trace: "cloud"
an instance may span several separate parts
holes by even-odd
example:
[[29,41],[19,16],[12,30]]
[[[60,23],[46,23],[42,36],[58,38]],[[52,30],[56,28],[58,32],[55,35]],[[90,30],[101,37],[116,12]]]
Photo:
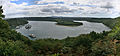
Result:
[[63,1],[59,1],[51,2],[47,2],[35,1],[35,3],[39,5],[43,5],[54,4],[64,4],[64,2]]
[[[76,17],[87,17],[85,16],[90,17],[113,17],[111,18],[116,17],[118,17],[120,14],[120,0],[0,0],[0,5],[3,5],[4,13],[5,14],[7,18],[12,17],[19,17],[23,16],[21,17],[28,16],[26,17],[33,16],[33,17],[36,16],[42,17],[45,16],[43,17],[48,16],[61,16]],[[109,6],[109,12],[107,9]],[[109,3],[111,4],[108,4]]]
[[72,13],[76,10],[72,10],[68,8],[64,7],[58,7],[60,8],[54,7],[56,8],[52,7],[54,8],[44,8],[40,11],[45,12],[49,13],[47,12],[59,14],[61,13],[65,14],[63,13]]

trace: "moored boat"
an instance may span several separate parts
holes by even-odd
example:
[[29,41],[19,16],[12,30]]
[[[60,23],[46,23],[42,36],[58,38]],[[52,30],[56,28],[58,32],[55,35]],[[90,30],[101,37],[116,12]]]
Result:
[[34,34],[30,34],[29,37],[33,38],[37,38],[36,37]]
[[24,27],[29,30],[32,26],[28,24]]
[[17,26],[16,29],[20,29],[20,26]]

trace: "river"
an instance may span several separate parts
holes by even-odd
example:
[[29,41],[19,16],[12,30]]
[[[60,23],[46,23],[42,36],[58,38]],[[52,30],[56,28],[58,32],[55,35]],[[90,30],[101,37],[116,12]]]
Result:
[[66,38],[68,36],[73,37],[77,36],[81,34],[87,34],[93,31],[100,33],[101,32],[105,30],[106,31],[110,31],[111,29],[106,26],[105,25],[101,23],[97,23],[84,21],[74,21],[77,22],[81,22],[84,24],[81,26],[72,27],[64,26],[56,25],[56,22],[44,21],[29,21],[28,25],[29,24],[32,26],[30,30],[25,29],[25,26],[22,26],[20,29],[16,29],[17,32],[19,32],[25,36],[29,37],[28,36],[29,34],[33,34],[37,37],[36,38],[32,38],[28,37],[32,40],[46,38],[62,39]]

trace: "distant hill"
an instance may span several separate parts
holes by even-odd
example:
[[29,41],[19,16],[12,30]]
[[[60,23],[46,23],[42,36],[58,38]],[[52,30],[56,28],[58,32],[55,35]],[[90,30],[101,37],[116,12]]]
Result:
[[47,20],[60,19],[65,19],[69,20],[67,19],[72,20],[84,20],[97,19],[114,19],[112,18],[99,18],[87,17],[57,17],[53,16],[55,17],[25,17],[13,18],[5,18],[8,19],[22,19],[35,20],[35,21],[38,20]]
[[13,19],[22,19],[20,20],[24,19],[22,20],[35,21],[52,21],[56,22],[56,19],[61,19],[67,21],[75,21],[73,20],[84,21],[95,22],[102,23],[111,28],[114,27],[109,23],[113,23],[117,21],[112,19],[114,18],[99,18],[85,17],[22,17],[18,18],[8,18],[4,20]]

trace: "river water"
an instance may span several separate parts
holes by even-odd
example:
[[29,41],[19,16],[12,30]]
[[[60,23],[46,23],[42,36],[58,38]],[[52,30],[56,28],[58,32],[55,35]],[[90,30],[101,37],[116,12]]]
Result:
[[72,27],[64,26],[56,25],[56,22],[44,21],[29,21],[28,25],[29,24],[32,26],[30,30],[25,29],[25,26],[23,26],[19,29],[16,29],[16,31],[17,31],[24,35],[28,37],[28,36],[29,34],[33,34],[37,37],[35,38],[30,38],[29,36],[30,39],[34,40],[35,39],[48,38],[63,39],[67,37],[68,36],[73,37],[77,36],[81,34],[87,34],[93,31],[98,32],[98,33],[104,31],[105,30],[106,31],[110,31],[111,29],[106,26],[105,25],[101,23],[97,23],[84,21],[74,21],[77,22],[81,22],[84,24],[81,26]]

